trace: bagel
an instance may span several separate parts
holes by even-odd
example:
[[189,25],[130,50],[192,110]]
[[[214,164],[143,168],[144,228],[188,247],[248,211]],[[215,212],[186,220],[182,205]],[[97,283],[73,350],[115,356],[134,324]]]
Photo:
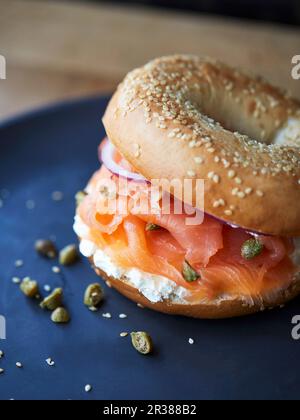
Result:
[[[300,103],[259,78],[254,78],[214,60],[189,56],[172,56],[154,60],[145,66],[130,73],[119,87],[107,108],[103,121],[109,139],[134,167],[147,179],[163,178],[168,180],[194,178],[205,180],[205,212],[244,228],[268,234],[284,236],[300,236]],[[197,198],[195,193],[193,203],[197,207]]]
[[[126,297],[151,309],[170,314],[213,319],[240,316],[283,305],[300,294],[300,240],[296,238],[300,233],[300,103],[260,78],[249,75],[210,58],[178,55],[156,59],[127,75],[109,102],[103,120],[108,138],[101,144],[100,157],[103,164],[90,180],[77,208],[74,229],[79,239],[81,253],[89,259],[95,272]],[[192,195],[183,198],[175,188],[168,196],[172,202],[166,215],[161,205],[162,197],[146,211],[138,213],[132,203],[132,193],[139,198],[147,196],[156,180],[163,179],[170,182],[192,180]],[[186,210],[177,215],[174,203],[182,201],[203,217],[196,225],[188,226],[186,222]],[[197,180],[204,180],[204,209],[197,193]],[[110,207],[110,213],[105,205],[117,198],[121,206]],[[131,188],[119,183],[125,177]],[[121,212],[125,202],[126,211]]]

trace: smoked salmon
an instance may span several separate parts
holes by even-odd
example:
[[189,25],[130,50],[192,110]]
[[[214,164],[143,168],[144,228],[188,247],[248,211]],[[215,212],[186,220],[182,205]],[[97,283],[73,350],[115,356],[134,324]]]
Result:
[[[185,223],[186,214],[164,214],[158,207],[155,212],[137,214],[132,203],[132,191],[138,191],[147,200],[148,185],[134,185],[114,191],[120,204],[110,212],[105,210],[104,202],[111,198],[108,191],[99,191],[99,185],[105,185],[105,181],[114,180],[114,175],[103,166],[92,178],[88,188],[88,194],[78,209],[79,216],[89,228],[89,238],[97,244],[119,266],[129,268],[137,268],[142,271],[166,277],[186,288],[194,291],[194,296],[209,298],[216,297],[224,294],[241,295],[257,300],[262,293],[273,290],[291,282],[296,270],[290,256],[293,251],[292,241],[277,237],[255,235],[263,246],[263,250],[261,254],[250,260],[243,258],[241,252],[242,245],[253,236],[244,230],[232,227],[207,215],[200,225],[190,226]],[[199,274],[199,280],[189,284],[183,277],[182,268],[186,260]],[[149,223],[155,226],[154,230],[146,230]]]

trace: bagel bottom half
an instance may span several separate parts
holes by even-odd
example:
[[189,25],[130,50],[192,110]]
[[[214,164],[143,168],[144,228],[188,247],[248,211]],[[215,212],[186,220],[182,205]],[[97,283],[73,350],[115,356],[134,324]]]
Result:
[[97,275],[99,276],[120,293],[129,299],[147,308],[163,313],[203,319],[220,319],[238,317],[252,314],[281,306],[293,299],[300,294],[300,273],[297,274],[294,280],[289,287],[272,293],[272,296],[262,298],[262,300],[252,305],[246,304],[244,299],[238,297],[225,299],[221,301],[212,301],[207,303],[191,304],[179,304],[166,300],[162,302],[153,303],[143,296],[138,289],[126,283],[126,280],[118,279],[108,276],[105,272],[94,266],[93,258],[89,258],[90,261]]

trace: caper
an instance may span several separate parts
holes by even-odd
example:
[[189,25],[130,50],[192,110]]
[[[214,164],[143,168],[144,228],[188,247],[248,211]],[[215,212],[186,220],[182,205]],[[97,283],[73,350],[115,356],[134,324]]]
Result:
[[148,223],[146,226],[146,231],[153,231],[160,230],[161,228],[160,226],[152,223]]
[[57,288],[39,304],[42,309],[46,309],[52,311],[53,311],[62,305],[63,294],[63,290],[61,288]]
[[96,307],[102,302],[104,295],[103,289],[99,283],[95,283],[88,286],[85,292],[84,299],[84,304],[90,308],[92,307]]
[[87,195],[87,193],[83,191],[79,191],[75,196],[76,204],[77,207],[81,204]]
[[68,323],[70,320],[70,316],[68,310],[63,307],[58,307],[52,312],[51,316],[51,320],[55,323]]
[[256,257],[260,255],[262,252],[264,247],[262,243],[257,239],[255,237],[244,242],[241,249],[241,254],[243,258],[247,260],[251,260]]
[[69,245],[60,251],[59,260],[60,264],[66,266],[74,264],[79,258],[78,250],[76,245]]
[[39,292],[39,290],[38,283],[34,280],[33,280],[28,277],[24,279],[20,285],[20,288],[23,293],[28,297],[30,298],[34,298]]
[[135,349],[140,353],[144,355],[146,355],[152,352],[153,350],[153,344],[152,339],[148,333],[144,332],[132,332],[131,335],[132,344]]
[[35,249],[37,253],[46,258],[53,259],[57,256],[57,250],[55,244],[52,242],[53,241],[40,239],[35,242]]
[[182,272],[184,279],[188,282],[192,282],[196,281],[201,277],[187,261],[186,260],[183,264],[183,272]]

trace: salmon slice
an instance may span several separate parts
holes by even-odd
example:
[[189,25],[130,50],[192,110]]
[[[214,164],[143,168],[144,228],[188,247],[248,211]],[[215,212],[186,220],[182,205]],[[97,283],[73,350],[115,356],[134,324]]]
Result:
[[222,233],[223,227],[222,223],[206,215],[202,224],[194,226],[190,226],[186,224],[187,214],[178,215],[172,214],[168,215],[160,214],[158,215],[148,215],[138,216],[147,222],[158,225],[167,230],[178,243],[186,252],[186,259],[192,264],[200,264],[205,267],[209,262],[210,258],[214,256],[219,250],[223,248],[223,238]]

